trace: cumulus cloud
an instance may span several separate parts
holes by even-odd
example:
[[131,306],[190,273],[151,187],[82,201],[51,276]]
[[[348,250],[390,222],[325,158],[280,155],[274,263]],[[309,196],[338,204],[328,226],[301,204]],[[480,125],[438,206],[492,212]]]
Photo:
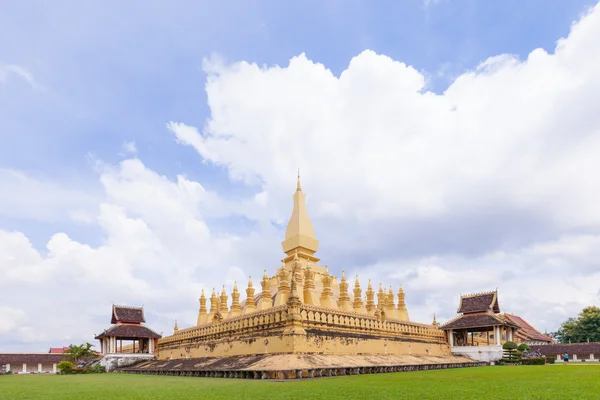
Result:
[[[10,170],[0,177],[16,189],[32,187],[36,190],[20,192],[25,200],[46,191],[62,215],[92,224],[102,233],[101,243],[93,245],[62,231],[52,235],[43,250],[34,248],[25,232],[0,231],[0,291],[4,294],[0,320],[18,320],[4,328],[1,346],[20,341],[26,345],[63,341],[84,341],[107,326],[110,303],[144,304],[153,328],[169,333],[174,317],[187,325],[194,322],[200,290],[226,283],[228,293],[233,283],[267,269],[273,272],[279,264],[282,227],[289,215],[296,171],[300,166],[308,205],[321,245],[319,254],[335,273],[360,274],[365,289],[367,279],[405,288],[411,318],[428,323],[435,311],[441,320],[453,317],[459,294],[499,288],[502,309],[523,315],[540,329],[557,329],[559,322],[598,300],[600,224],[600,184],[594,173],[600,169],[600,117],[594,103],[600,92],[599,6],[575,24],[568,37],[560,40],[552,54],[536,48],[524,61],[509,55],[492,56],[475,69],[459,76],[443,94],[427,92],[425,77],[416,68],[368,50],[356,56],[339,76],[301,54],[284,67],[262,67],[245,62],[229,64],[208,60],[206,89],[211,116],[202,130],[177,120],[166,125],[178,142],[193,147],[205,162],[227,169],[230,179],[246,185],[253,193],[244,198],[227,199],[183,175],[170,178],[150,169],[138,158],[129,158],[116,165],[97,163],[101,193],[87,203],[89,198]],[[225,228],[230,218],[246,218],[253,226],[244,234]],[[15,196],[2,200],[24,215],[37,207],[35,202],[20,204]]]

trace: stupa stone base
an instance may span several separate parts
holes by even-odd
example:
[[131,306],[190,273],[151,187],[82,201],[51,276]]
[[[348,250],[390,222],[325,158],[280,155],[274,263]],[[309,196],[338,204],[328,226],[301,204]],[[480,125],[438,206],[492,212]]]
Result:
[[338,355],[304,354],[266,354],[264,355],[229,357],[209,357],[163,361],[153,361],[141,363],[133,367],[118,369],[123,373],[200,377],[214,377],[248,379],[301,379],[334,376],[431,370],[471,367],[489,365],[484,362],[477,362],[465,357],[449,356],[421,356],[367,355],[352,355],[342,356]]

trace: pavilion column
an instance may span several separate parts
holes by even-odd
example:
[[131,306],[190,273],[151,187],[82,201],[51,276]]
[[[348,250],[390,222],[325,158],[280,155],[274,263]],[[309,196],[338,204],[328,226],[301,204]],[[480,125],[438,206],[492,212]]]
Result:
[[57,372],[57,364],[55,363],[53,363],[53,373],[56,374]]
[[513,341],[513,328],[507,327],[507,338],[509,341]]
[[42,364],[40,363],[38,363],[38,372],[41,373],[42,371]]
[[22,371],[23,373],[27,372],[27,368],[26,365],[28,364],[24,363],[23,363],[22,367]]
[[148,341],[148,348],[149,354],[153,354],[154,349],[153,348],[153,341],[154,341],[151,337]]
[[500,328],[499,326],[494,326],[494,341],[496,345],[500,345],[501,341],[500,342],[500,337],[501,333]]
[[449,345],[451,349],[454,345],[453,329],[449,329],[447,332]]

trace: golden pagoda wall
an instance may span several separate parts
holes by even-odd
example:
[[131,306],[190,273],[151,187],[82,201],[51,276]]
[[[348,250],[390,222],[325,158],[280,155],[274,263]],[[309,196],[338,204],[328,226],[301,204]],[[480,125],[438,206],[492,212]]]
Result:
[[[426,356],[450,355],[450,351],[442,331],[433,326],[408,322],[388,320],[382,321],[374,316],[302,304],[299,309],[298,319],[295,323],[291,321],[288,306],[284,305],[237,317],[225,319],[218,323],[180,330],[173,335],[160,340],[157,352],[158,359],[235,356],[242,355],[257,355],[269,353],[308,353],[341,355],[362,354],[384,354]],[[294,323],[298,329],[293,329]]]

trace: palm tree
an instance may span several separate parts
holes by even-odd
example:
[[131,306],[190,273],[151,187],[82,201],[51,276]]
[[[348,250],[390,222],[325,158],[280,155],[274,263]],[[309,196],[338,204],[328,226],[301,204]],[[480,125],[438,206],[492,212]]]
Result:
[[65,351],[65,355],[76,365],[80,360],[98,357],[98,356],[92,349],[93,345],[89,343],[86,343],[81,345],[70,345],[69,350]]

